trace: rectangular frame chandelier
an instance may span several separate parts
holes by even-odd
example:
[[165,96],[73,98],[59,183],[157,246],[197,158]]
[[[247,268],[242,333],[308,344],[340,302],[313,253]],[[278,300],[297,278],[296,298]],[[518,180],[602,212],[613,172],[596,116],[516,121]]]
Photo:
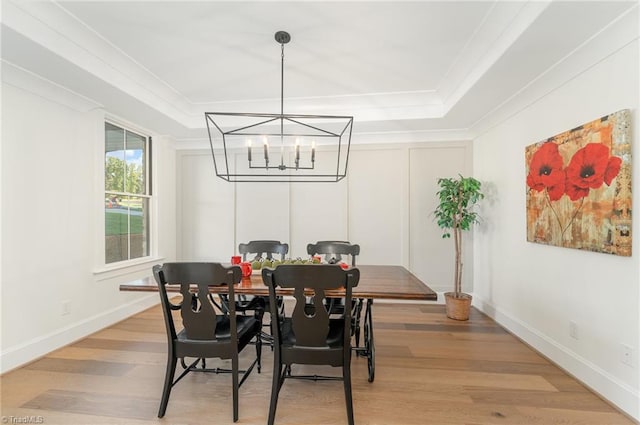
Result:
[[229,182],[338,182],[346,176],[350,149],[353,120],[353,116],[283,114],[284,94],[284,45],[292,39],[287,32],[279,31],[275,35],[275,39],[281,46],[281,106],[279,114],[253,113],[205,112],[205,117],[214,165],[216,175]]

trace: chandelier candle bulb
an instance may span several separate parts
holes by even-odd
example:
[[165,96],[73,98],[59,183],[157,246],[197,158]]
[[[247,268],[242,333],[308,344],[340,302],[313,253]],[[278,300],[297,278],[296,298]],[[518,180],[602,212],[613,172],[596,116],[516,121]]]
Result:
[[265,139],[263,147],[264,147],[264,158],[266,163],[268,164],[269,160],[268,145],[268,143],[266,139]]

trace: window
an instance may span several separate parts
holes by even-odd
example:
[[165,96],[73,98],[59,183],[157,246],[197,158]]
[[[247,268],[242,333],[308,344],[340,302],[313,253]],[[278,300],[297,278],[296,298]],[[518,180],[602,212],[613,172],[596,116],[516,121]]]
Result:
[[105,126],[105,263],[109,264],[149,256],[150,252],[150,202],[151,198],[150,171],[150,138],[113,124],[106,121]]

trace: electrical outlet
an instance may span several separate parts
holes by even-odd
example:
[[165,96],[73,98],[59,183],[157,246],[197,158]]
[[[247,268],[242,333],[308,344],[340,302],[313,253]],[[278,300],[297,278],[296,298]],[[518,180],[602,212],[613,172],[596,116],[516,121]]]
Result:
[[68,315],[70,314],[71,310],[71,301],[69,300],[64,300],[66,301],[62,301],[62,308],[61,312],[63,316]]
[[631,347],[624,344],[621,344],[621,361],[622,363],[633,367],[633,350]]
[[577,340],[579,337],[578,326],[576,322],[572,321],[570,321],[569,324],[569,333],[570,337]]

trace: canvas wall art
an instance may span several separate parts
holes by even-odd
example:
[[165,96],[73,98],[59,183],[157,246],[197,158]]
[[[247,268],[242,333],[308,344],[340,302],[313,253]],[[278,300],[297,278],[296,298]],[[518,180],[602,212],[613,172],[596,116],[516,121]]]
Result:
[[621,110],[529,146],[525,150],[527,199],[527,240],[532,242],[631,257],[631,216],[632,212],[631,179],[631,114],[629,110]]

